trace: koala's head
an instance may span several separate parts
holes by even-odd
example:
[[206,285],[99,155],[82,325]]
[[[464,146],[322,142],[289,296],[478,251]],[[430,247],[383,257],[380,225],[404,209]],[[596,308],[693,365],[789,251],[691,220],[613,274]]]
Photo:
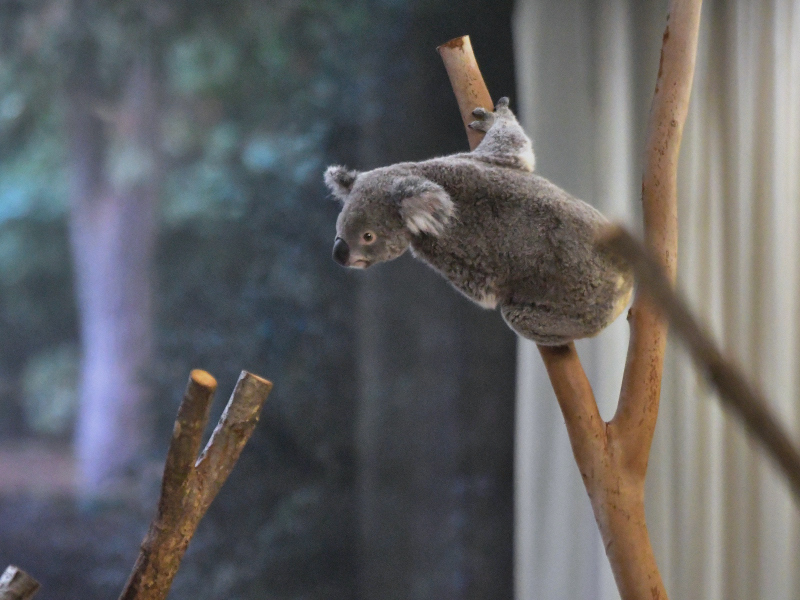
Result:
[[450,197],[442,187],[426,178],[415,175],[407,168],[387,167],[361,173],[338,166],[330,166],[325,173],[325,182],[333,194],[343,205],[337,221],[336,237],[333,250],[334,260],[343,266],[359,268],[365,268],[376,263],[397,258],[407,249],[413,237],[422,235],[441,236],[454,214],[454,206]]

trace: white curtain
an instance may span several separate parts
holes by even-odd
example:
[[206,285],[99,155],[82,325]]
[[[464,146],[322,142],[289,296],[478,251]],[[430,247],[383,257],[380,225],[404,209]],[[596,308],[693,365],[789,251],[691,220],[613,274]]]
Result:
[[[679,181],[679,286],[725,348],[761,384],[796,440],[800,440],[800,293],[800,0],[705,0],[691,109],[684,134]],[[674,337],[668,352],[659,421],[650,460],[647,496],[648,520],[658,562],[671,600],[800,599],[800,503],[794,503],[774,468],[744,434],[740,425],[725,413]],[[539,172],[614,218],[639,229],[640,159],[667,8],[665,0],[645,5],[637,0],[519,0],[514,22],[519,88],[516,107],[534,142]],[[520,343],[518,374],[516,590],[518,600],[614,599],[618,597],[557,405],[535,346]],[[598,338],[577,345],[604,416],[609,419],[615,408],[627,344],[627,323],[622,318]]]

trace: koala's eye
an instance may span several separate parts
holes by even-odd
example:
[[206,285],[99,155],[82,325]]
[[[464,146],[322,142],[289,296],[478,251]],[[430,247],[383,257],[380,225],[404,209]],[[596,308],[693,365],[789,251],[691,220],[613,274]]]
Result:
[[362,234],[362,238],[365,244],[370,244],[374,242],[376,238],[376,235],[371,231],[367,231]]

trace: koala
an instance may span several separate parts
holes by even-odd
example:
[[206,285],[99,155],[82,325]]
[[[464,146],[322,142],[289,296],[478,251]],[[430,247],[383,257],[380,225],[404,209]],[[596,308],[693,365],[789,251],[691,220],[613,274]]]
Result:
[[575,198],[546,179],[533,173],[535,162],[532,144],[509,107],[508,98],[500,98],[493,112],[477,107],[470,127],[486,134],[475,150],[419,162],[404,162],[364,172],[331,165],[323,175],[328,188],[343,205],[336,224],[333,259],[343,266],[361,269],[399,257],[410,247],[414,255],[444,276],[460,293],[486,309],[499,309],[506,323],[521,336],[542,345],[554,346],[597,334],[619,316],[630,300],[634,280],[628,267],[595,249],[594,238],[608,222],[595,208]]

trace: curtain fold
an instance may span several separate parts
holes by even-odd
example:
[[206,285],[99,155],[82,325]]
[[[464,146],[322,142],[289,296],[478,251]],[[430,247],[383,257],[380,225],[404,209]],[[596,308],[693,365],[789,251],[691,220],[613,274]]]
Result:
[[[800,357],[800,239],[800,0],[736,1],[705,0],[692,101],[684,135],[679,176],[679,286],[723,346],[764,389],[781,418],[800,441],[799,379]],[[660,415],[650,459],[647,494],[648,523],[659,564],[671,599],[791,599],[800,598],[800,510],[775,470],[718,403],[675,338],[671,339],[667,356]],[[618,220],[640,231],[639,191],[644,130],[656,75],[667,2],[644,6],[634,0],[518,0],[514,28],[519,87],[516,111],[533,138],[539,173]],[[519,600],[618,597],[571,451],[562,419],[535,345],[522,341],[519,346],[518,365],[516,595]],[[627,345],[627,323],[621,319],[597,338],[577,344],[605,419],[614,413]]]

